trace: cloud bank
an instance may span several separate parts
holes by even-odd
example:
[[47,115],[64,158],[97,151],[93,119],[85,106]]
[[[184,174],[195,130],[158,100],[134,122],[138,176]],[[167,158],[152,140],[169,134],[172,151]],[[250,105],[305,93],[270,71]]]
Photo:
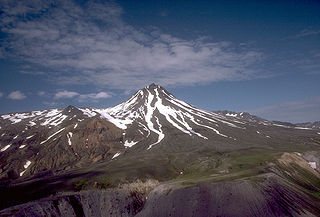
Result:
[[[127,90],[140,88],[152,82],[158,83],[165,86],[176,85],[191,85],[224,80],[229,81],[251,79],[259,76],[258,69],[259,63],[263,57],[263,53],[226,42],[211,42],[204,38],[188,40],[169,35],[156,28],[136,29],[124,22],[122,18],[123,9],[113,2],[101,3],[89,1],[83,6],[71,1],[51,1],[29,0],[24,1],[12,0],[0,0],[1,13],[1,31],[8,35],[3,44],[6,49],[2,53],[3,58],[13,57],[39,67],[45,68],[45,74],[51,80],[60,84],[92,84],[111,88]],[[32,68],[21,70],[25,74],[37,74],[36,70]]]

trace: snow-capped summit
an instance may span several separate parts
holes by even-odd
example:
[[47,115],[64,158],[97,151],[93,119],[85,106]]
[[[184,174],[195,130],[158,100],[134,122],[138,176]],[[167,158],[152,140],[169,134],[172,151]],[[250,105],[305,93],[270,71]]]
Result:
[[130,98],[126,101],[114,107],[103,109],[92,109],[91,111],[101,115],[101,117],[105,118],[123,130],[130,128],[134,124],[147,137],[151,134],[155,134],[158,138],[147,147],[149,149],[158,144],[165,138],[167,129],[175,129],[181,134],[185,134],[191,136],[193,135],[206,140],[208,137],[196,129],[198,128],[204,128],[208,129],[215,134],[222,137],[228,138],[227,135],[220,131],[218,124],[222,124],[238,128],[242,128],[236,122],[227,120],[224,116],[197,108],[176,98],[162,87],[153,83],[138,91]]

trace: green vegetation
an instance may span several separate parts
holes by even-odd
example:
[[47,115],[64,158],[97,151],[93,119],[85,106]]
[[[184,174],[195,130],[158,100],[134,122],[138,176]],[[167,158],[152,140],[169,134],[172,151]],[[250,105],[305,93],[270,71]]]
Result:
[[312,195],[320,199],[320,192],[311,192]]
[[74,181],[73,184],[73,188],[77,191],[83,190],[91,188],[104,189],[113,187],[115,186],[111,183],[110,178],[107,177],[100,180],[98,180],[94,178],[90,180],[82,180]]
[[88,180],[80,180],[78,181],[77,181],[73,183],[74,187],[75,190],[77,191],[84,190],[88,185]]
[[[229,181],[237,179],[243,179],[256,180],[254,177],[259,175],[265,173],[269,163],[275,161],[282,154],[273,151],[262,149],[247,149],[230,152],[220,153],[211,154],[211,156],[202,159],[202,162],[197,160],[189,162],[189,164],[187,168],[182,175],[179,175],[176,180],[181,180],[183,183],[183,185],[189,185],[195,183],[206,181]],[[204,169],[204,165],[208,166]]]
[[112,185],[111,181],[109,177],[107,177],[105,178],[100,181],[94,182],[94,187],[101,189],[105,189],[108,188],[113,187],[113,183]]
[[274,160],[274,155],[273,153],[263,152],[259,150],[258,152],[254,153],[242,153],[241,151],[237,152],[231,152],[228,157],[229,158],[225,159],[225,163],[229,165],[228,168],[229,172],[232,173],[238,172],[246,170],[254,170],[261,169],[267,166],[268,163]]

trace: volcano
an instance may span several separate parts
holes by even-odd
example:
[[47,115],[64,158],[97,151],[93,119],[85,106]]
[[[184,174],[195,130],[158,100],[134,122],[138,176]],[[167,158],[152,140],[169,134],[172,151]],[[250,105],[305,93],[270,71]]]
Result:
[[[66,108],[5,114],[0,116],[0,177],[1,209],[61,192],[79,190],[101,186],[113,188],[123,183],[149,179],[157,180],[168,188],[168,181],[174,190],[179,186],[192,186],[210,182],[218,183],[215,187],[204,185],[207,192],[212,192],[219,185],[222,189],[226,180],[231,194],[237,192],[241,199],[245,192],[236,187],[238,184],[259,195],[272,215],[275,207],[267,205],[277,199],[286,203],[303,204],[296,210],[282,210],[278,213],[293,212],[320,213],[316,205],[320,200],[317,196],[320,188],[319,174],[320,152],[320,127],[311,124],[299,125],[269,121],[244,112],[218,111],[207,111],[196,107],[178,99],[156,83],[139,90],[126,101],[116,106],[102,109],[96,108],[78,108],[70,105]],[[151,193],[151,203],[167,203],[163,199],[155,196],[155,192]],[[258,180],[259,189],[254,188],[251,182],[247,183],[251,179]],[[275,195],[275,187],[290,199]],[[190,194],[195,195],[194,190],[188,189],[180,195]],[[197,216],[207,216],[208,212],[214,212],[214,207],[201,214]],[[147,203],[145,213],[155,210]],[[264,194],[270,187],[272,195],[265,198]],[[166,216],[170,214],[158,209],[159,216]],[[168,201],[179,195],[174,191]],[[235,181],[235,189],[231,188],[230,181]],[[147,199],[141,199],[141,210]],[[244,195],[249,201],[255,196]],[[291,197],[301,198],[295,202]],[[245,184],[238,180],[246,180]]]

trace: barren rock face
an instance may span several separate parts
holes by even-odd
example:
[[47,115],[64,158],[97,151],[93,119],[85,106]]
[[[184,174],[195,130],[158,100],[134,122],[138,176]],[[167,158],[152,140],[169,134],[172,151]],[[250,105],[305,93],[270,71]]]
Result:
[[41,135],[36,134],[40,132],[33,132],[29,139],[24,138],[17,143],[24,144],[22,148],[16,145],[16,150],[11,153],[2,153],[4,158],[1,165],[3,167],[1,172],[3,178],[10,176],[7,172],[11,171],[17,174],[21,173],[26,168],[23,168],[24,163],[31,160],[31,166],[22,174],[25,176],[33,175],[43,171],[49,171],[53,169],[68,169],[80,167],[92,163],[103,160],[110,160],[113,155],[125,148],[120,143],[122,140],[122,130],[118,128],[106,120],[102,119],[87,119],[79,123],[70,123],[60,130],[48,131],[44,129],[40,131]]
[[320,210],[317,206],[319,200],[314,204],[309,203],[310,198],[303,193],[282,182],[278,177],[270,177],[261,183],[255,184],[251,182],[244,181],[213,183],[200,184],[195,186],[164,190],[159,187],[154,190],[148,197],[148,199],[142,211],[136,216],[202,216],[253,216],[315,216]]
[[86,191],[79,193],[67,194],[62,196],[58,196],[25,204],[7,209],[0,212],[0,216],[40,216],[66,216],[64,217],[74,216],[78,217],[85,216],[99,216],[104,217],[133,216],[140,210],[143,203],[140,202],[141,199],[134,196],[125,190],[112,190],[104,191]]
[[[315,200],[300,190],[296,189],[276,175],[270,175],[262,181],[257,183],[249,181],[234,181],[214,183],[205,183],[192,186],[184,186],[172,184],[163,184],[155,188],[147,197],[125,190],[118,189],[110,190],[101,190],[85,191],[78,193],[67,194],[37,201],[6,209],[0,212],[0,215],[25,216],[86,216],[90,217],[99,216],[138,216],[142,217],[147,216],[184,216],[188,217],[223,216],[235,217],[244,216],[258,216],[262,217],[266,216],[318,216],[320,213],[320,199]],[[309,202],[313,200],[313,204]]]

